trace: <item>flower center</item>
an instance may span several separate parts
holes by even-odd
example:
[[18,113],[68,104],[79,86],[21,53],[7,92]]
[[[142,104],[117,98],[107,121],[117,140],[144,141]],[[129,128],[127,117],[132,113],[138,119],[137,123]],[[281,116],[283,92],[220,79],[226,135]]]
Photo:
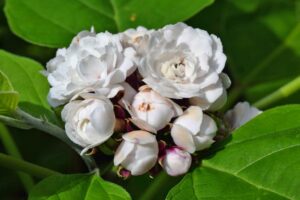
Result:
[[138,110],[142,112],[146,112],[152,110],[150,109],[154,109],[153,108],[150,103],[143,102],[143,103],[139,105]]
[[162,64],[161,71],[161,72],[165,78],[172,80],[176,82],[183,82],[186,75],[186,65],[183,58],[178,60],[172,61],[168,61]]

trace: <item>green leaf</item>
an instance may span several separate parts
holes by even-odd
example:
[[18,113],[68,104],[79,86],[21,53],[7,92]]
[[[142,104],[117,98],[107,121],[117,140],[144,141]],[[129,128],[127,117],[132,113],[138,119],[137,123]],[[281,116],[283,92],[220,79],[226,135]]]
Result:
[[4,115],[8,115],[17,108],[18,103],[19,99],[19,95],[17,92],[13,91],[13,88],[9,80],[4,73],[0,71],[0,114]]
[[245,87],[253,85],[271,82],[289,78],[292,79],[300,74],[300,21],[297,12],[296,0],[289,1],[281,0],[271,1],[266,1],[260,5],[253,12],[247,13],[238,11],[227,18],[226,31],[224,28],[224,38],[226,38],[225,47],[229,55],[231,55],[231,59],[229,60],[230,68],[236,80],[240,81]]
[[255,199],[266,200],[295,200],[300,198],[300,172],[300,105],[290,105],[276,108],[265,112],[233,133],[232,139],[225,147],[210,158],[203,161],[202,166],[185,176],[183,180],[169,192],[167,199],[184,199],[185,195],[192,199],[229,200],[251,200]]
[[14,90],[12,85],[6,75],[1,71],[0,72],[0,91],[12,91]]
[[49,105],[47,101],[47,94],[49,90],[49,85],[46,78],[41,74],[43,67],[38,63],[30,59],[12,54],[2,50],[0,50],[0,70],[8,77],[13,87],[20,95],[19,102],[18,106],[23,110],[37,117],[42,117],[46,116],[51,122],[56,122],[56,118],[54,113]]
[[192,0],[180,1],[166,0],[162,1],[158,0],[129,0],[125,1],[121,0],[91,0],[87,1],[81,0],[42,0],[7,0],[5,7],[6,16],[10,27],[15,34],[28,41],[37,44],[52,47],[61,47],[67,45],[75,34],[83,30],[90,29],[93,25],[97,31],[107,31],[115,32],[142,25],[151,28],[158,28],[167,24],[185,20],[193,15],[213,2],[213,0]]
[[9,114],[17,108],[19,97],[19,93],[18,93],[14,91],[0,91],[0,114]]
[[76,175],[66,175],[52,176],[43,180],[37,185],[33,188],[29,195],[29,200],[43,200],[48,199],[72,200],[76,199],[89,200],[103,199],[112,200],[131,200],[130,195],[121,187],[115,184],[105,181],[96,175],[85,175],[80,174]]
[[[256,0],[226,0],[224,1],[218,1],[203,12],[191,19],[188,23],[196,27],[198,26],[218,35],[221,39],[228,59],[227,63],[233,83],[232,87],[239,93],[238,97],[245,96],[247,100],[254,102],[279,88],[281,86],[295,78],[300,74],[300,24],[299,11],[300,5],[298,0],[266,0],[262,1]],[[262,88],[269,86],[275,82],[280,84],[270,90],[265,91],[264,95],[259,94],[260,91],[251,89],[259,87]],[[288,101],[295,103],[299,102],[299,98],[293,98]],[[229,91],[229,96],[233,93]]]

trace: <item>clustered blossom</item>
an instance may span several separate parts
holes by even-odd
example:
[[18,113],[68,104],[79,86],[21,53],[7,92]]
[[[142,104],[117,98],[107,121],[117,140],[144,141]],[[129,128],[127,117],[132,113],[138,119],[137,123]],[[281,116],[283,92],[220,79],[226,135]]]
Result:
[[[148,30],[144,27],[140,27],[116,34],[84,31],[75,36],[69,47],[58,50],[56,56],[47,63],[45,74],[51,86],[48,97],[49,103],[54,107],[62,106],[62,118],[65,123],[66,133],[70,140],[83,148],[82,154],[109,141],[115,143],[114,165],[118,167],[118,174],[124,176],[152,173],[158,169],[164,170],[171,176],[177,176],[187,173],[192,164],[192,160],[197,160],[197,152],[207,149],[215,142],[219,127],[224,126],[216,122],[215,111],[221,108],[226,101],[227,89],[230,85],[230,79],[223,71],[226,61],[221,41],[218,37],[203,30],[191,27],[183,23],[178,23],[174,25],[168,25],[158,30]],[[235,106],[234,111],[229,111],[225,117],[226,126],[231,130],[237,128],[260,112],[246,103]]]

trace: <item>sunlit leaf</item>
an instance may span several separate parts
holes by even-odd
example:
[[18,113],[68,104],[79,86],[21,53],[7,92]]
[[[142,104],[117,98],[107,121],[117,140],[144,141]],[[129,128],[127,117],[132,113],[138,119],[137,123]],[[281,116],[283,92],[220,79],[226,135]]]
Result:
[[262,114],[233,133],[232,139],[225,147],[210,158],[203,161],[202,165],[189,174],[176,186],[169,192],[167,199],[182,199],[187,196],[191,199],[230,200],[251,200],[255,199],[268,200],[295,200],[300,198],[300,172],[300,105],[290,105],[276,108],[268,111]]

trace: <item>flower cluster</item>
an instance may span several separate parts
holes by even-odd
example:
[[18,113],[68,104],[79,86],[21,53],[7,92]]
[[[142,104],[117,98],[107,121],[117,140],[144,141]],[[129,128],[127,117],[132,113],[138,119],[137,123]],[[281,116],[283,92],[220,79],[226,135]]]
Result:
[[[158,168],[163,169],[171,176],[181,175],[188,171],[197,152],[209,148],[215,141],[216,135],[220,126],[216,122],[214,112],[222,107],[226,101],[227,94],[226,90],[230,85],[230,80],[226,74],[222,72],[225,65],[226,59],[220,39],[214,35],[210,35],[206,31],[193,28],[181,22],[174,25],[168,25],[158,30],[151,30],[141,27],[116,34],[84,31],[78,34],[72,41],[69,47],[58,50],[55,58],[48,62],[46,74],[51,87],[48,97],[49,103],[54,107],[63,106],[62,115],[68,137],[75,143],[83,147],[82,154],[109,141],[114,141],[114,164],[119,167],[119,174],[125,176],[130,175],[140,175]],[[236,112],[232,111],[226,115],[233,129],[242,124],[232,122],[232,117]],[[254,114],[250,117],[244,116],[244,120],[249,120]]]

